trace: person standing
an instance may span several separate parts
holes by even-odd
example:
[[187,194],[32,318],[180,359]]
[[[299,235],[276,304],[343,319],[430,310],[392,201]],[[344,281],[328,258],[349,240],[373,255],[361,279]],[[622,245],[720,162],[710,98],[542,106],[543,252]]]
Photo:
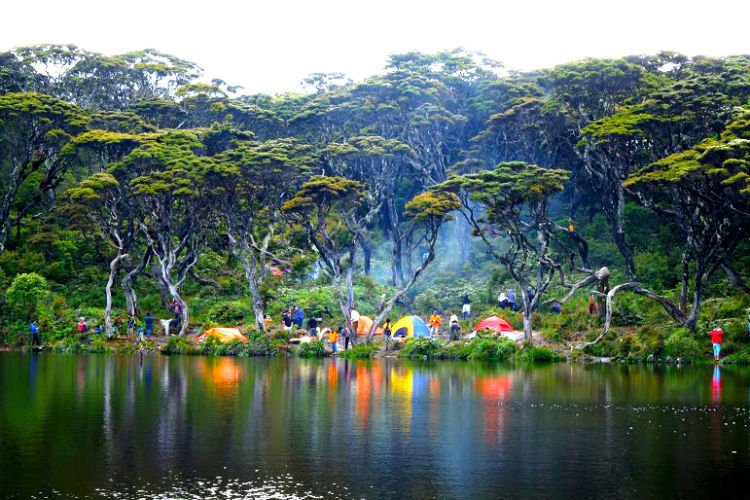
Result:
[[351,331],[348,327],[344,326],[342,326],[339,331],[339,332],[344,339],[345,349],[346,350],[350,349],[349,348],[350,341],[351,337]]
[[303,324],[305,316],[302,308],[298,306],[296,306],[296,310],[294,320],[297,327],[298,328],[303,328]]
[[592,295],[591,293],[589,296],[588,302],[588,306],[589,314],[592,315],[596,312],[596,304],[593,293]]
[[450,330],[450,335],[452,340],[458,340],[460,333],[460,327],[458,318],[454,311],[452,313],[449,320]]
[[145,324],[145,330],[146,338],[150,338],[153,330],[154,320],[154,319],[150,312],[147,312],[147,314],[144,320]]
[[37,346],[41,347],[41,343],[39,333],[38,322],[37,320],[33,320],[30,325],[31,343],[32,347]]
[[508,291],[507,296],[507,304],[509,308],[513,311],[517,310],[515,290],[512,288]]
[[392,329],[393,327],[390,318],[388,318],[383,325],[384,336],[386,345],[386,351],[390,350],[392,341]]
[[724,332],[721,327],[717,327],[712,330],[708,333],[710,334],[712,343],[714,358],[715,363],[718,363],[720,354],[721,346],[722,341]]
[[113,324],[114,325],[113,334],[116,338],[117,337],[122,329],[123,323],[121,316],[118,313],[115,318]]
[[358,311],[354,308],[352,308],[350,312],[350,319],[352,327],[352,335],[356,335],[358,331],[358,326],[360,318],[360,315]]
[[338,333],[335,328],[331,328],[329,331],[329,341],[331,344],[332,350],[332,354],[335,355],[337,354],[337,349]]
[[498,307],[499,307],[504,310],[508,307],[508,300],[506,295],[504,291],[501,290],[498,295],[497,302],[498,300]]
[[127,326],[127,334],[128,338],[132,340],[136,340],[135,337],[135,328],[136,324],[134,315],[130,315],[128,319]]
[[470,319],[471,309],[471,302],[470,298],[468,294],[463,295],[462,306],[462,312],[463,318],[464,320],[468,320]]
[[442,320],[437,310],[434,310],[432,315],[429,318],[429,322],[431,326],[430,331],[430,337],[437,337],[439,334],[439,328]]
[[309,318],[308,323],[308,335],[311,337],[317,337],[318,335],[318,322],[314,315],[313,315]]

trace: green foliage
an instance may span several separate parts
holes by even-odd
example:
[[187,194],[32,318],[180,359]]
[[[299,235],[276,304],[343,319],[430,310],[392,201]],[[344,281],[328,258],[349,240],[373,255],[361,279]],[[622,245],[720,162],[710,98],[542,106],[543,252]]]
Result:
[[492,361],[503,361],[508,359],[515,353],[517,348],[515,343],[507,339],[503,338],[497,339],[488,338],[484,339],[478,339],[473,342],[469,359],[485,360]]
[[39,305],[40,301],[47,297],[50,291],[49,286],[45,278],[35,273],[23,273],[16,276],[6,293],[9,305],[24,316],[29,317],[35,313]]
[[225,326],[236,325],[244,323],[249,323],[254,320],[254,314],[251,306],[247,300],[237,300],[233,301],[223,301],[215,304],[208,310],[206,320],[220,326]]
[[313,341],[308,343],[301,343],[298,348],[294,350],[294,354],[298,357],[305,358],[317,358],[326,357],[327,353],[325,347],[324,342],[320,341]]
[[379,347],[373,344],[358,344],[353,346],[349,349],[338,353],[338,357],[349,359],[366,359],[371,358],[379,351]]
[[[677,329],[666,339],[664,347],[666,356],[675,359],[680,358],[684,360],[695,360],[700,358],[704,351],[701,344],[689,330],[685,329]],[[704,338],[703,348],[707,345]]]
[[549,347],[541,346],[526,346],[516,354],[515,359],[522,361],[539,363],[540,362],[548,362],[561,361],[562,357]]
[[411,339],[404,343],[399,353],[399,357],[410,359],[426,359],[433,358],[443,347],[443,343],[437,339],[427,338],[419,338],[415,339]]

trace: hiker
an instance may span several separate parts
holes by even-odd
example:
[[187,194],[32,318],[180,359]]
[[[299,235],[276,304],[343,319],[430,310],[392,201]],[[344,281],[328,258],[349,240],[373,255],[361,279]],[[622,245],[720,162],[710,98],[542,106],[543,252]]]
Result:
[[517,310],[516,297],[515,290],[512,288],[508,291],[507,296],[507,305],[511,310],[515,311]]
[[332,353],[334,356],[337,352],[337,348],[338,334],[335,328],[331,328],[329,331],[329,341],[331,344],[332,349]]
[[150,312],[147,312],[147,314],[144,320],[145,324],[145,332],[146,338],[150,338],[153,330],[154,320],[154,319]]
[[298,328],[303,328],[303,322],[305,317],[304,312],[301,307],[297,306],[295,306],[296,312],[295,311],[294,321],[295,323]]
[[551,307],[551,312],[554,314],[561,314],[561,311],[562,305],[560,302],[554,301]]
[[288,309],[283,312],[282,317],[282,321],[283,329],[286,331],[291,331],[293,323],[292,315],[291,311]]
[[462,312],[463,318],[464,320],[468,320],[470,319],[471,307],[471,302],[470,298],[468,294],[465,294],[463,298]]
[[135,329],[136,323],[134,315],[130,315],[128,319],[127,326],[127,337],[130,339],[135,340]]
[[439,327],[442,320],[437,310],[434,310],[432,315],[429,318],[429,322],[431,326],[430,331],[430,337],[433,337],[433,334],[436,338],[439,334]]
[[360,315],[358,311],[354,308],[352,308],[350,312],[350,319],[352,327],[352,335],[356,335],[358,331],[358,324],[360,319]]
[[498,303],[498,307],[499,307],[504,310],[508,307],[508,300],[506,295],[504,291],[500,291],[497,299]]
[[78,334],[82,334],[88,331],[88,326],[85,321],[85,317],[80,317],[77,326],[77,330]]
[[345,350],[348,350],[351,337],[351,331],[348,327],[344,326],[339,329],[341,334],[344,338],[345,348]]
[[714,361],[718,364],[723,335],[724,333],[721,327],[717,327],[712,330],[708,333],[710,334],[712,343],[714,356]]
[[93,333],[97,334],[101,334],[105,331],[104,330],[101,324],[99,324],[96,329],[95,329]]
[[30,325],[31,343],[32,347],[37,346],[41,347],[38,324],[38,320],[33,320]]
[[392,339],[392,324],[390,318],[388,318],[383,325],[384,336],[386,345],[386,351],[391,347]]
[[[174,313],[174,322],[176,327],[181,325],[181,319],[182,311],[181,306],[177,299],[173,299],[172,306],[172,310]],[[148,332],[146,336],[149,336]]]
[[458,318],[453,310],[449,320],[450,330],[450,336],[452,340],[458,340],[460,335],[460,327]]
[[263,321],[266,331],[269,331],[272,321],[272,319],[270,315],[268,314],[266,314]]
[[588,306],[589,314],[592,315],[596,312],[596,303],[593,294],[589,294]]
[[118,313],[115,318],[113,324],[113,336],[117,336],[122,329],[123,323],[121,316]]
[[318,321],[312,314],[308,321],[308,335],[311,337],[317,337],[318,335]]
[[139,327],[137,331],[136,341],[139,342],[143,341],[144,339],[144,329],[141,327]]

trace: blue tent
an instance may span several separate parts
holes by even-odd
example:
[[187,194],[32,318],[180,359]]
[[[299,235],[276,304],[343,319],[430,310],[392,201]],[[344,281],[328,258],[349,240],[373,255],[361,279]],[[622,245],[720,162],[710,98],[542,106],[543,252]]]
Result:
[[394,324],[392,330],[394,338],[398,337],[415,338],[430,337],[430,330],[421,318],[413,315],[409,315],[401,318]]

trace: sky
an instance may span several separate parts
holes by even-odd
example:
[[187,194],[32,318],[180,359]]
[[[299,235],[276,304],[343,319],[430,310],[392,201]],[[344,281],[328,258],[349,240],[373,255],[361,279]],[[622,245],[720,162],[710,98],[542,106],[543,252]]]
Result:
[[383,71],[389,54],[412,51],[433,52],[461,47],[470,51],[479,51],[513,69],[526,70],[543,68],[588,57],[614,57],[671,50],[690,55],[718,56],[750,53],[747,21],[750,17],[750,0],[626,0],[449,0],[306,0],[202,0],[130,0],[126,1],[76,0],[36,0],[32,2],[9,1],[0,11],[0,51],[41,43],[73,44],[90,51],[111,55],[150,47],[196,63],[204,70],[206,76],[244,87],[243,93],[261,92],[271,94],[300,90],[300,80],[313,72],[342,72],[356,81]]

